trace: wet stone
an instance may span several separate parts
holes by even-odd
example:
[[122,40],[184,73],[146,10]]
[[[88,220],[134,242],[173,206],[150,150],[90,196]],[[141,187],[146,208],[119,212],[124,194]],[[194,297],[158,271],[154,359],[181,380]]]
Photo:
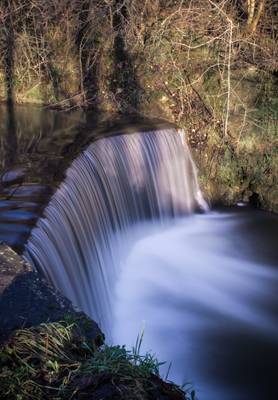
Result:
[[33,271],[30,265],[5,244],[0,244],[0,319],[1,323],[0,328],[0,344],[6,341],[12,332],[18,329],[36,326],[44,322],[53,322],[68,319],[75,321],[81,329],[85,337],[89,340],[94,342],[98,345],[102,343],[104,337],[97,324],[85,315],[74,308],[71,302],[56,290],[37,273]]
[[14,184],[23,182],[25,175],[26,172],[24,168],[15,168],[5,172],[2,176],[1,181],[1,185],[4,187],[9,186]]
[[30,272],[32,269],[30,265],[21,258],[18,254],[13,251],[10,247],[3,243],[1,243],[0,246],[0,297],[6,288],[8,288],[11,283],[16,276],[23,273]]

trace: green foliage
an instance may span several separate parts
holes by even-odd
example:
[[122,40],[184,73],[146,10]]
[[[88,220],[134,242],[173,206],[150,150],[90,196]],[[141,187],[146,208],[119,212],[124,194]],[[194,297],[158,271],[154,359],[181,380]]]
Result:
[[[130,393],[133,393],[134,399],[144,399],[157,383],[161,385],[159,375],[159,368],[161,364],[151,353],[141,355],[140,350],[142,342],[142,334],[137,340],[135,347],[130,351],[123,346],[110,346],[104,345],[98,348],[93,344],[88,343],[80,334],[77,326],[73,323],[63,321],[54,323],[42,324],[34,328],[18,330],[0,352],[0,398],[6,400],[54,399],[59,400],[73,398],[78,398],[80,391],[84,396],[84,390],[92,394],[97,385],[92,383],[101,380],[103,376],[108,377],[115,387],[119,387],[119,399],[129,398]],[[173,384],[169,384],[171,391],[178,393],[177,399],[185,398],[184,392]]]

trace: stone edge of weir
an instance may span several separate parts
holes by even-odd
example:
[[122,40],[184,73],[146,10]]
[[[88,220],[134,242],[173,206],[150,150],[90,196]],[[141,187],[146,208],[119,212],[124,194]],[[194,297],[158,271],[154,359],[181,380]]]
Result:
[[[2,350],[16,342],[16,335],[24,329],[48,326],[48,323],[55,322],[68,322],[70,320],[77,326],[79,339],[84,340],[92,346],[89,348],[102,348],[105,338],[96,322],[89,318],[85,313],[77,311],[69,300],[46,282],[37,272],[33,271],[29,263],[11,249],[7,244],[0,242],[0,355],[0,371],[2,366],[1,359]],[[188,399],[186,392],[181,388],[168,380],[164,380],[159,376],[152,373],[146,380],[152,389],[152,394],[149,398],[149,393],[139,399],[184,400]],[[103,400],[107,399],[112,399],[110,388],[106,381],[108,378],[113,380],[113,374],[102,374],[90,377],[91,381],[99,379],[99,389],[102,394]],[[113,394],[118,396],[113,398],[118,398],[119,391],[113,383]],[[129,396],[131,394],[128,384],[126,390]],[[80,390],[77,382],[76,390]],[[13,367],[15,374],[16,362]],[[92,392],[89,396],[94,396],[94,392]],[[46,400],[53,397],[46,396]],[[79,398],[79,396],[73,398]]]
[[84,313],[77,310],[67,298],[54,288],[39,274],[32,269],[31,265],[7,245],[0,242],[0,348],[17,329],[34,327],[42,323],[56,322],[66,319],[71,319],[76,322],[85,338],[99,346],[104,342],[104,335],[101,331],[96,322],[91,319]]

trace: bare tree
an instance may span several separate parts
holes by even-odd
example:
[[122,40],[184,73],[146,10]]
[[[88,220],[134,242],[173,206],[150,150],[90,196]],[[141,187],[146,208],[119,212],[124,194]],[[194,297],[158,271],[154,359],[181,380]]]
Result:
[[256,31],[258,23],[263,13],[263,12],[265,5],[265,0],[247,0],[247,11],[248,15],[247,24],[247,30],[249,33],[253,33]]

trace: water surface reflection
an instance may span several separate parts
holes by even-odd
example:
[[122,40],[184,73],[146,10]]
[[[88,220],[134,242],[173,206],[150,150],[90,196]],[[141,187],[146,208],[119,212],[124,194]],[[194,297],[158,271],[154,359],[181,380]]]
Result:
[[0,240],[4,241],[18,251],[22,250],[23,246],[29,235],[31,230],[48,201],[55,187],[61,179],[61,164],[66,158],[64,154],[64,148],[75,140],[76,128],[83,118],[80,111],[65,113],[32,106],[17,106],[0,104]]

